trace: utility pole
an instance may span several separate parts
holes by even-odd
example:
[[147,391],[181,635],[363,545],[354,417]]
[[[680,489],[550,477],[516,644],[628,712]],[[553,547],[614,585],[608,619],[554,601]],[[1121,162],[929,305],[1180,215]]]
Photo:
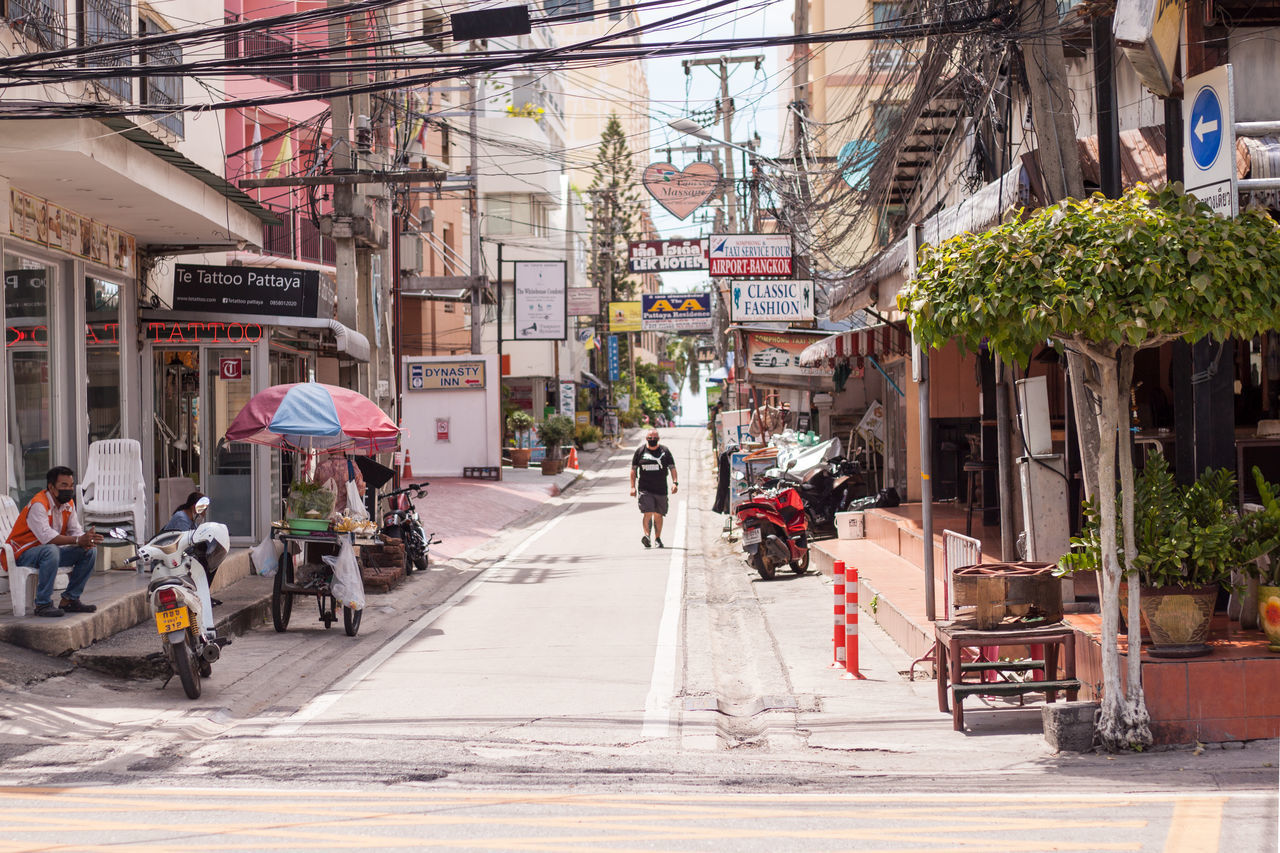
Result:
[[[800,278],[812,275],[812,263],[809,254],[810,241],[809,214],[812,204],[807,168],[808,157],[806,121],[809,109],[810,90],[809,83],[809,45],[796,44],[793,53],[793,101],[791,105],[794,121],[795,149],[795,165],[799,173],[799,183],[801,195],[801,207],[795,220],[795,229],[800,235],[802,253],[798,259],[803,268],[795,274]],[[809,28],[809,0],[795,0],[794,27],[796,36],[807,36]]]
[[[722,140],[732,141],[732,123],[734,115],[733,99],[730,95],[728,81],[730,66],[749,62],[759,69],[763,61],[763,57],[759,55],[739,57],[720,57],[715,59],[695,60],[683,60],[682,65],[686,74],[690,74],[693,67],[710,67],[719,76],[720,88],[719,114],[722,121]],[[724,170],[726,186],[724,200],[727,211],[727,221],[730,231],[736,233],[738,229],[738,201],[732,148],[726,146],[719,146],[723,148]]]
[[[335,244],[335,263],[337,298],[337,320],[351,329],[357,328],[357,316],[358,300],[354,233],[352,219],[353,214],[354,186],[337,183],[333,193],[334,218],[332,234]],[[357,171],[350,140],[351,102],[349,95],[335,95],[331,100],[332,148],[333,172]],[[331,55],[336,59],[346,56],[347,42],[347,17],[336,14],[329,21],[328,32]],[[347,71],[339,66],[331,73],[330,86],[338,92],[349,86]],[[341,6],[340,0],[328,0],[328,6],[333,9]]]
[[[478,179],[478,115],[481,89],[478,76],[473,75],[469,82],[471,105],[469,120],[470,143],[470,163],[469,170],[472,180],[470,199],[470,258],[471,274],[474,279],[471,295],[470,341],[471,353],[478,354],[482,352],[482,296],[483,292],[481,236]],[[501,301],[501,292],[497,297]],[[473,49],[477,43],[472,42]]]

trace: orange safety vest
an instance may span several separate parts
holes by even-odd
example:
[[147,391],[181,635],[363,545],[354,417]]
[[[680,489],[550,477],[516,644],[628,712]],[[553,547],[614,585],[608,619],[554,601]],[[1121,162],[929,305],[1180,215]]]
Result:
[[[47,489],[36,493],[22,511],[9,534],[8,543],[13,549],[15,558],[31,547],[40,544],[38,537],[28,524],[28,515],[31,508],[37,502],[44,506],[49,517],[50,526],[57,528]],[[68,524],[74,509],[74,500],[61,507],[61,528],[58,535],[66,535]]]

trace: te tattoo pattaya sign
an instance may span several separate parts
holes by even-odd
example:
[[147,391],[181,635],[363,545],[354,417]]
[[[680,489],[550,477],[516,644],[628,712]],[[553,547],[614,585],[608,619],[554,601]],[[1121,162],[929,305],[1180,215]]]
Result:
[[812,280],[780,280],[776,281],[736,281],[731,285],[730,318],[732,322],[779,322],[806,321],[814,319],[814,288]]

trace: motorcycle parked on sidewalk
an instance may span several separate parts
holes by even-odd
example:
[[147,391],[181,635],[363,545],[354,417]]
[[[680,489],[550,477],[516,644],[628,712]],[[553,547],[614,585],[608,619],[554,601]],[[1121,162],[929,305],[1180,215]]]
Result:
[[442,542],[433,533],[427,534],[422,525],[413,499],[425,496],[427,482],[407,486],[378,496],[378,500],[388,500],[390,509],[383,515],[382,535],[388,538],[400,539],[405,549],[405,575],[411,574],[415,568],[420,571],[427,570],[430,545]]
[[803,501],[795,487],[777,485],[771,489],[759,484],[747,488],[748,497],[738,505],[735,514],[742,530],[742,545],[750,565],[765,579],[773,579],[781,565],[788,565],[795,574],[804,574],[809,567],[808,522]]
[[[197,699],[201,694],[203,678],[211,675],[212,664],[219,659],[222,647],[231,643],[231,637],[217,637],[212,618],[212,602],[209,585],[218,567],[229,553],[229,535],[226,525],[206,521],[193,530],[163,532],[142,545],[130,539],[123,529],[111,531],[112,537],[135,545],[136,556],[127,561],[152,575],[147,590],[149,608],[162,644],[162,650],[173,672],[177,675],[188,698]],[[199,512],[209,504],[206,498],[196,505]]]
[[790,485],[798,490],[808,516],[811,538],[831,538],[837,536],[835,515],[849,507],[855,493],[865,487],[859,463],[839,455],[822,462],[799,476],[789,470],[776,477],[764,480],[765,487]]

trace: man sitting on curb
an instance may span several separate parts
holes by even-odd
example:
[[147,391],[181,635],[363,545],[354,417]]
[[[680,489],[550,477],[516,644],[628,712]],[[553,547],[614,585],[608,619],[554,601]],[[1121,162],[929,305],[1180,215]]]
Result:
[[[16,520],[8,539],[19,565],[38,569],[34,614],[43,617],[61,617],[66,612],[94,612],[97,606],[80,602],[80,596],[94,568],[96,557],[95,547],[103,541],[102,535],[82,529],[74,504],[75,486],[74,471],[64,466],[56,466],[47,472],[47,488],[33,496]],[[60,606],[55,607],[51,601],[57,572],[60,566],[73,566]]]

